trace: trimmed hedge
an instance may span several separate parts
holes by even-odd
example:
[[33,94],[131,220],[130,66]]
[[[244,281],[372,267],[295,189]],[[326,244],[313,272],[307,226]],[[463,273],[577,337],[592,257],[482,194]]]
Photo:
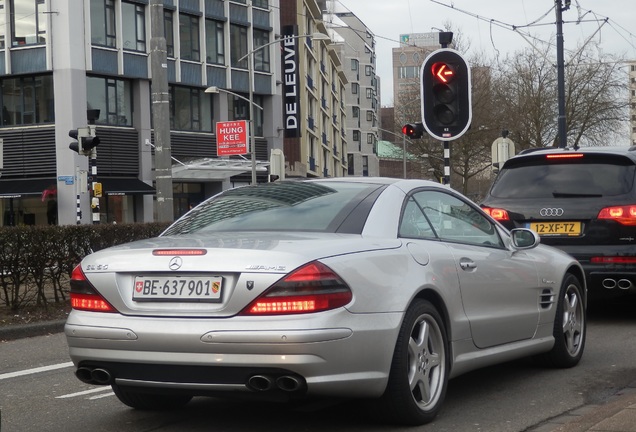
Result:
[[46,306],[50,301],[57,303],[67,300],[68,282],[73,269],[84,257],[92,252],[123,243],[157,236],[168,227],[168,223],[149,223],[145,224],[43,226],[0,227],[0,304],[13,310],[17,310],[26,305],[37,305]]

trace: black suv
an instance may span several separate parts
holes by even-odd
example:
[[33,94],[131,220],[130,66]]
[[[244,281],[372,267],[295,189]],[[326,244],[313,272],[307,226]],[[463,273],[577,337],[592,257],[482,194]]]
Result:
[[527,150],[506,161],[481,206],[494,218],[510,229],[517,227],[528,227],[540,234],[542,243],[560,248],[577,259],[584,267],[590,294],[636,292],[636,146],[630,147],[544,148]]

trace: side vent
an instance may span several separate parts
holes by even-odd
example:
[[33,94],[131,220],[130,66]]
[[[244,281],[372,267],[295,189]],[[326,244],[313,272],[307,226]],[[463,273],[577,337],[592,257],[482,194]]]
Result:
[[552,289],[547,288],[542,290],[540,297],[540,308],[543,309],[549,309],[555,302],[555,298],[554,293]]

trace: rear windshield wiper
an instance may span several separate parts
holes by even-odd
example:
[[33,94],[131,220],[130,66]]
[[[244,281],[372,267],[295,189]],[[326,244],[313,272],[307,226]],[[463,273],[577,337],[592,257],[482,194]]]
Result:
[[552,193],[553,197],[558,198],[567,198],[574,197],[572,198],[585,197],[594,198],[604,196],[601,194],[579,193],[569,193],[553,191]]

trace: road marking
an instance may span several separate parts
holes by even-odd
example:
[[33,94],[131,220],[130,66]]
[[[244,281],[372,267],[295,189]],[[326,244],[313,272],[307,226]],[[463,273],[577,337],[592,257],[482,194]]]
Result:
[[73,362],[68,362],[64,363],[56,364],[53,365],[23,370],[10,373],[0,374],[0,380],[8,379],[26,375],[28,375],[60,369],[69,367],[73,366]]
[[[105,387],[100,387],[74,393],[57,396],[56,399],[73,398],[71,397],[81,396],[94,393],[102,392],[106,391],[111,390],[111,386],[107,386]],[[108,395],[103,395],[95,397],[93,397],[90,399],[108,396],[111,394],[106,394]]]
[[[89,400],[94,400],[103,398],[116,395],[112,391],[111,392],[101,395],[90,397]],[[110,387],[107,388],[110,389]]]

